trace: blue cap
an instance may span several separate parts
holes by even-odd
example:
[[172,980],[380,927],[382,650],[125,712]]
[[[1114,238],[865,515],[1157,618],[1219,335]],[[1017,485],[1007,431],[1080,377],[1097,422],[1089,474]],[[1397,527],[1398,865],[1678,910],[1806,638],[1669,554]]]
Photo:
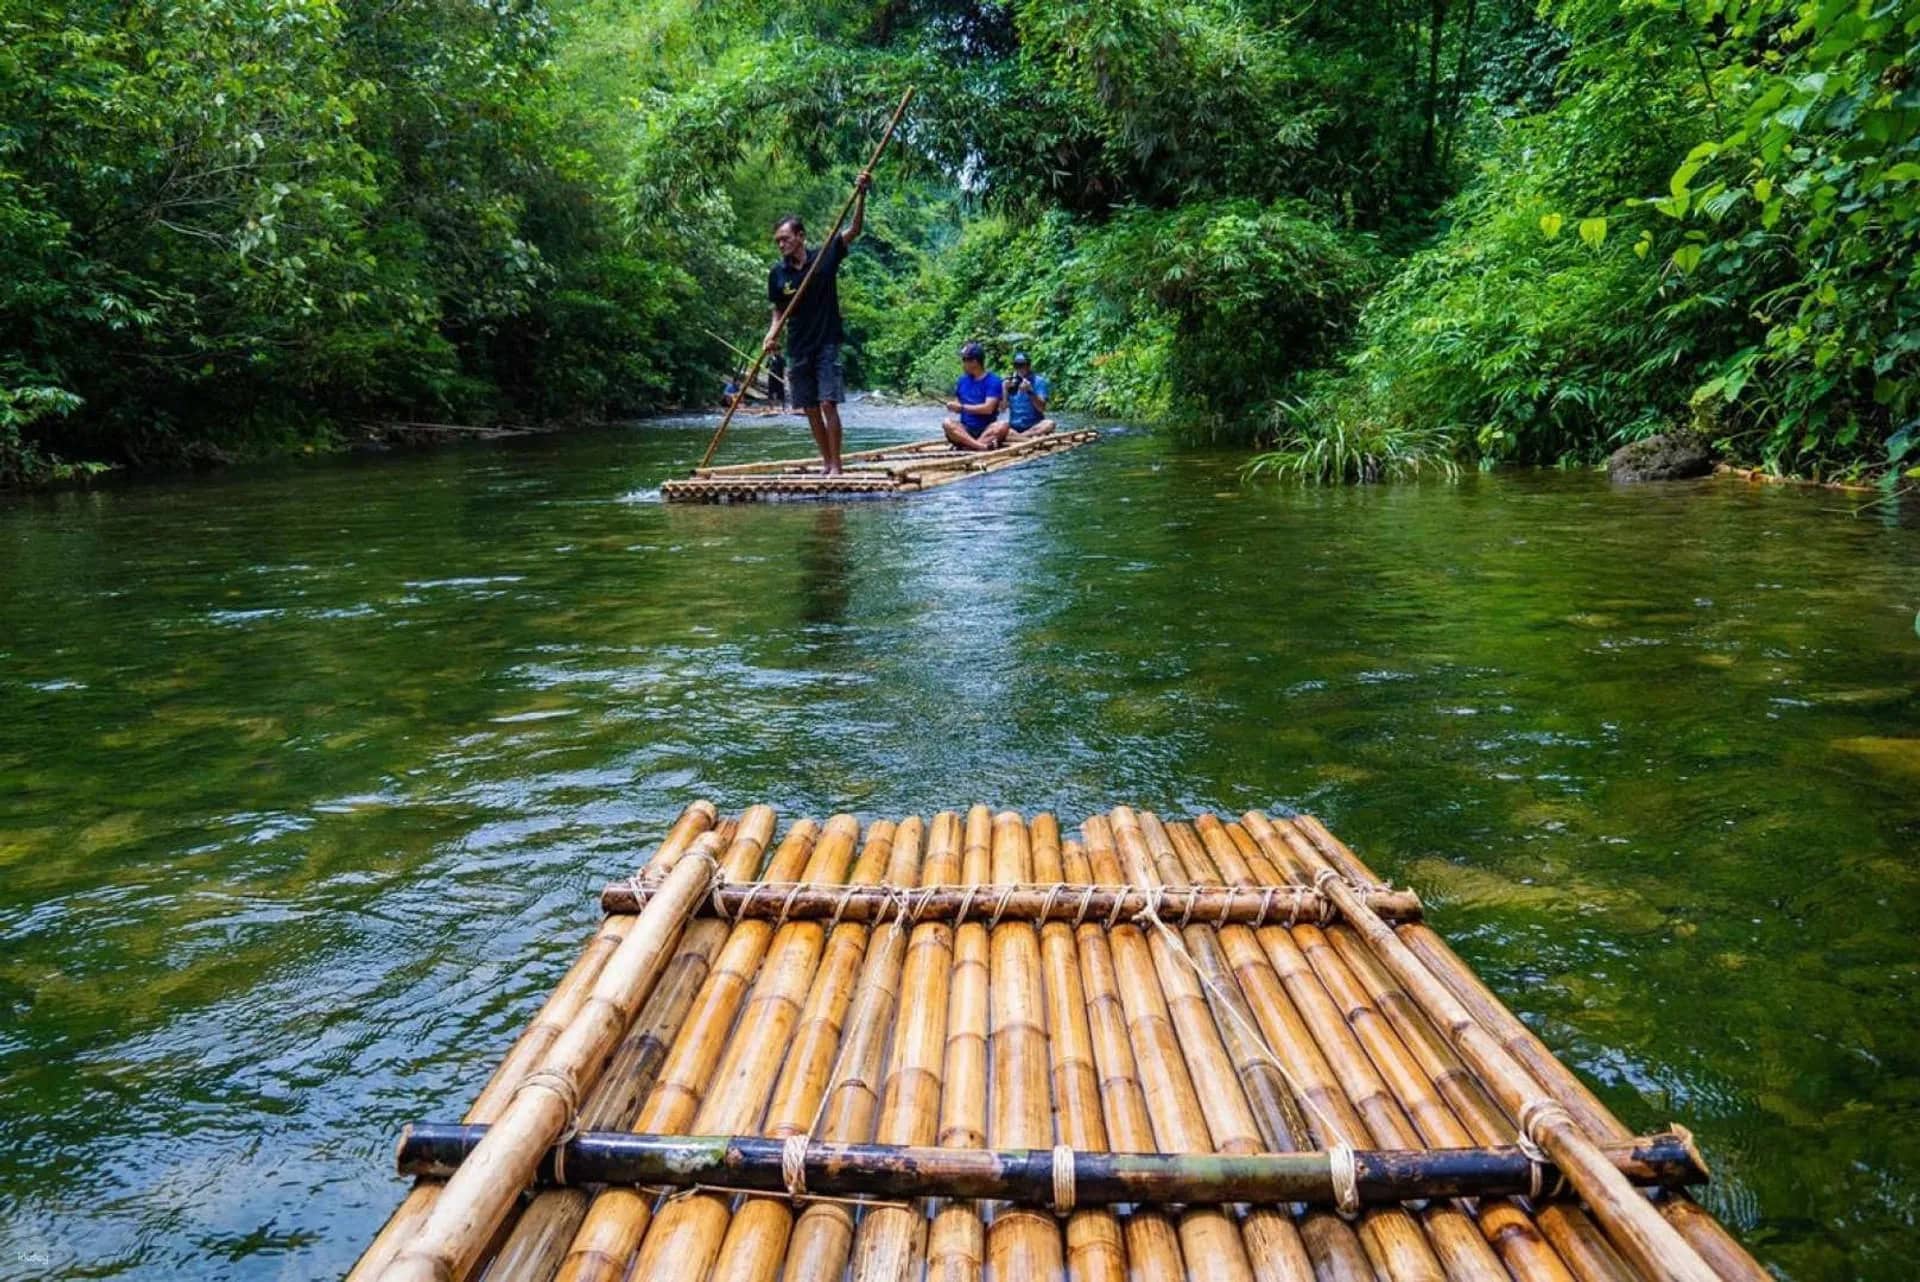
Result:
[[1015,366],[1030,365],[1031,363],[1027,354],[1023,351],[1017,351],[1013,354],[1012,363]]
[[969,341],[960,349],[960,357],[963,361],[970,360],[984,360],[984,350],[981,344],[975,341]]

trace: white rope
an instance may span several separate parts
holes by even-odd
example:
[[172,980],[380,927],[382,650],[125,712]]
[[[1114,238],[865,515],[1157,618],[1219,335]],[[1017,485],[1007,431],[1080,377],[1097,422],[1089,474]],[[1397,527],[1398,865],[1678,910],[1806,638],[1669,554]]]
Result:
[[1351,1218],[1357,1215],[1360,1209],[1357,1163],[1354,1149],[1344,1144],[1332,1146],[1328,1153],[1330,1174],[1338,1210],[1343,1217]]
[[811,1137],[806,1132],[786,1137],[782,1145],[781,1168],[783,1181],[790,1197],[797,1200],[807,1197],[805,1164]]
[[1052,1150],[1052,1176],[1053,1208],[1057,1216],[1068,1216],[1074,1209],[1076,1197],[1075,1178],[1075,1152],[1070,1146],[1056,1145]]

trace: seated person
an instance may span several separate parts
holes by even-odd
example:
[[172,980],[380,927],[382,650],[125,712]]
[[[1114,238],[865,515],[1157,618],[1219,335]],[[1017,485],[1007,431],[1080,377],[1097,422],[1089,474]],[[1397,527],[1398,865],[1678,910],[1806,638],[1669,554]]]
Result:
[[722,406],[731,407],[739,396],[741,389],[737,377],[729,377],[723,389]]
[[1033,374],[1029,358],[1025,352],[1016,352],[1013,358],[1014,375],[1004,381],[1004,397],[1007,409],[1008,440],[1019,440],[1042,436],[1052,432],[1057,425],[1046,413],[1050,390],[1048,382],[1044,377]]
[[1010,430],[1007,424],[996,420],[1003,403],[1003,384],[1000,376],[985,369],[983,348],[976,342],[968,342],[960,351],[963,372],[955,384],[954,394],[945,407],[951,412],[942,424],[948,441],[957,448],[974,451],[992,450],[1005,444]]

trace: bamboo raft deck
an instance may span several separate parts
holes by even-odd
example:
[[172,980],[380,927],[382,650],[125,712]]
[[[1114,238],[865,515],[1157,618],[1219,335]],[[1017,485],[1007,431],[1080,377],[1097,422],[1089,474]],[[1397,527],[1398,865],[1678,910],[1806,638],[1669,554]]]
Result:
[[1086,819],[1070,839],[1051,816],[972,810],[861,824],[848,814],[777,827],[765,805],[726,819],[701,801],[687,809],[637,875],[604,889],[602,924],[457,1125],[420,1123],[403,1132],[397,1157],[414,1186],[350,1275],[352,1281],[711,1279],[1204,1279],[1225,1282],[1617,1282],[1628,1279],[1761,1282],[1769,1276],[1684,1190],[1708,1175],[1684,1130],[1636,1137],[1497,999],[1425,921],[1417,895],[1387,886],[1318,821],[1290,814],[1168,821],[1124,807]]
[[826,477],[818,457],[784,459],[695,469],[692,477],[664,482],[660,492],[668,502],[706,503],[903,496],[962,481],[1073,449],[1099,439],[1094,428],[1053,432],[988,452],[959,451],[942,438],[845,454],[842,475]]

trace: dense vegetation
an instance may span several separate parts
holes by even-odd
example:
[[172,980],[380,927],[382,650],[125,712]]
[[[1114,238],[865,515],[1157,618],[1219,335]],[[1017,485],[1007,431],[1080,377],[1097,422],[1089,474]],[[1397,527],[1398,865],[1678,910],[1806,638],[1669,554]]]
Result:
[[1894,470],[1914,443],[1920,343],[1920,86],[1910,80],[1920,19],[1899,3],[1565,0],[1542,8],[1481,0],[1317,6],[1250,0],[895,0],[708,3],[230,0],[41,8],[0,0],[0,481],[72,463],[231,455],[328,440],[361,419],[595,417],[711,397],[729,358],[707,329],[741,341],[759,327],[768,227],[776,213],[829,217],[878,120],[908,83],[921,91],[845,284],[856,383],[939,388],[963,337],[1031,347],[1068,407],[1166,422],[1193,436],[1266,444],[1265,465],[1314,476],[1369,477],[1460,463],[1588,461],[1623,439],[1697,421],[1738,456],[1817,473]]

